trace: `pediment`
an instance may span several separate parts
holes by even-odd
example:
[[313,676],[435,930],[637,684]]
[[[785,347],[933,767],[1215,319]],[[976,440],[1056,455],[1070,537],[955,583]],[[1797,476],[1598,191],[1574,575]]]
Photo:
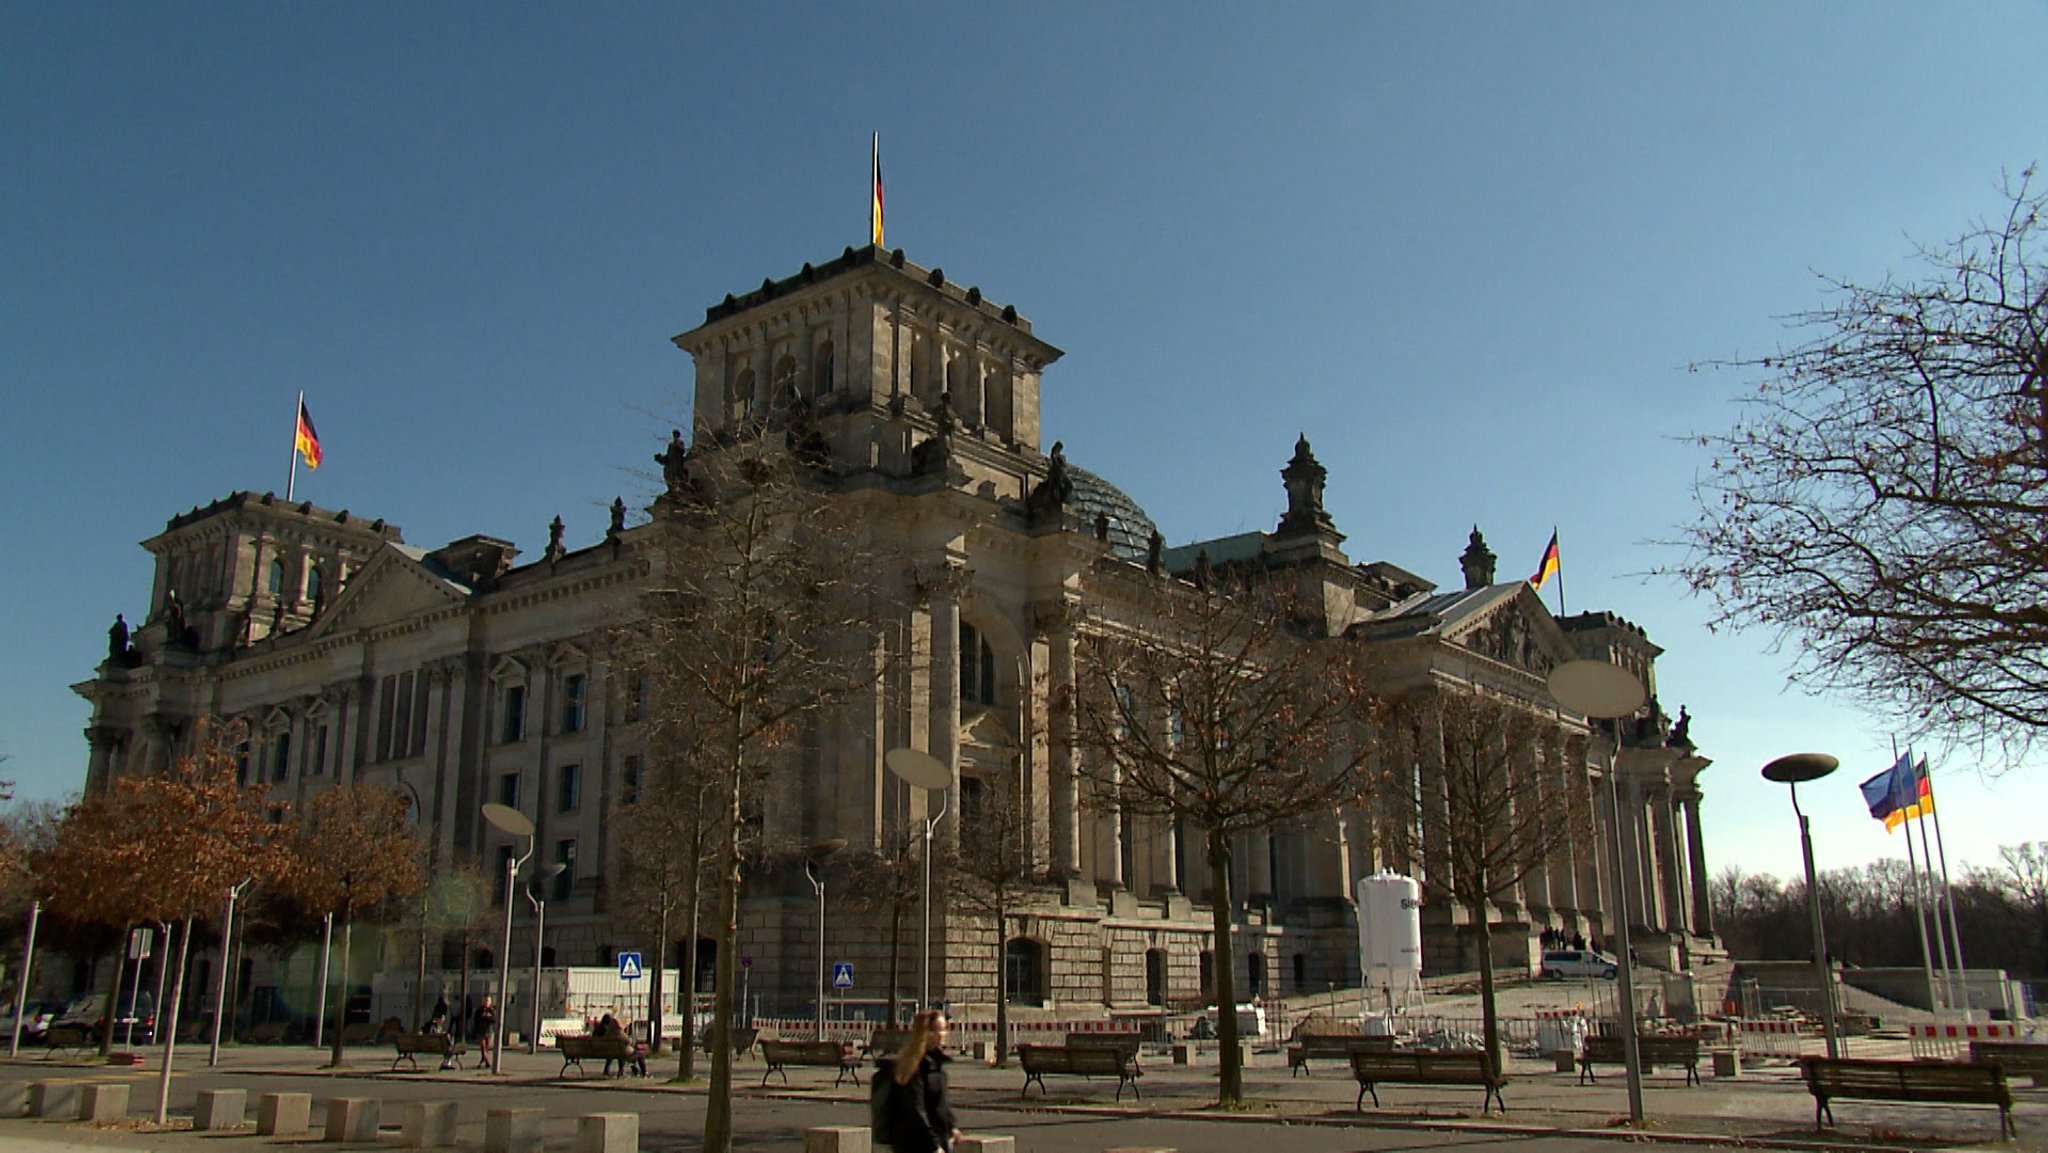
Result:
[[1468,615],[1446,626],[1442,634],[1444,641],[1492,660],[1541,676],[1575,656],[1565,635],[1533,589],[1522,581],[1513,586],[1496,586],[1501,595],[1475,605]]
[[312,626],[311,636],[383,626],[439,612],[466,604],[466,590],[437,574],[398,547],[387,545],[350,579],[344,591]]
[[1016,737],[1005,722],[1011,711],[997,708],[983,708],[976,714],[963,716],[961,735],[963,744],[994,750],[1014,751],[1019,746]]

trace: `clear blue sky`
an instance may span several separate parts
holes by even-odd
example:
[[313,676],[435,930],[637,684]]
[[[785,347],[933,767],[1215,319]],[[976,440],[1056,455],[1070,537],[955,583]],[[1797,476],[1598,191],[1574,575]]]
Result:
[[[1792,875],[1798,860],[1790,806],[1756,771],[1772,756],[1816,747],[1842,756],[1845,771],[1807,793],[1823,868],[1899,851],[1861,810],[1853,782],[1889,762],[1887,720],[1788,690],[1768,636],[1706,633],[1703,606],[1642,573],[1663,561],[1703,459],[1686,434],[1727,427],[1744,381],[1685,366],[1771,347],[1781,315],[1817,302],[1816,271],[1873,280],[1996,205],[2000,175],[2048,157],[2048,13],[2040,3],[1902,4],[1006,5],[0,4],[0,486],[6,511],[0,558],[0,748],[26,796],[62,796],[83,778],[86,707],[67,687],[92,675],[114,613],[143,616],[152,570],[138,544],[174,514],[241,489],[284,489],[293,395],[304,388],[328,454],[298,496],[399,524],[415,545],[488,532],[538,554],[558,513],[573,547],[599,538],[614,494],[644,505],[655,453],[685,408],[691,364],[666,339],[701,322],[706,305],[865,241],[869,132],[882,132],[891,245],[1018,309],[1068,355],[1045,377],[1045,436],[1144,504],[1172,543],[1273,526],[1285,502],[1277,474],[1303,431],[1330,472],[1327,500],[1354,560],[1389,560],[1448,585],[1475,522],[1514,576],[1561,530],[1567,609],[1613,608],[1664,644],[1663,703],[1689,706],[1704,754],[1711,863]],[[1958,761],[1936,771],[1953,864],[2048,830],[2048,783],[2037,765],[1989,781]]]

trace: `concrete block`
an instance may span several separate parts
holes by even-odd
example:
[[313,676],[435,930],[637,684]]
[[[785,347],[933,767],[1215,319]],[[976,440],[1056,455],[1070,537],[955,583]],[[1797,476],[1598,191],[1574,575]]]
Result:
[[242,1089],[209,1089],[198,1091],[193,1118],[194,1131],[218,1130],[238,1128],[246,1123],[247,1090]]
[[1712,1073],[1717,1078],[1741,1078],[1741,1064],[1739,1052],[1726,1050],[1711,1051]]
[[368,1098],[330,1098],[325,1103],[326,1110],[324,1140],[328,1142],[374,1142],[378,1139],[380,1100]]
[[12,1119],[24,1117],[28,1110],[31,1086],[25,1081],[0,1081],[0,1117]]
[[311,1107],[311,1095],[306,1093],[274,1092],[259,1096],[257,1115],[257,1134],[268,1136],[300,1136],[309,1129]]
[[541,1123],[544,1116],[544,1109],[491,1109],[486,1114],[485,1153],[541,1153]]
[[1184,1043],[1175,1043],[1171,1049],[1171,1064],[1178,1066],[1187,1066],[1194,1063],[1195,1051],[1193,1047]]
[[954,1147],[954,1153],[1016,1153],[1016,1141],[1014,1136],[1004,1135],[963,1135]]
[[69,1119],[77,1115],[80,1083],[75,1080],[48,1080],[34,1082],[30,1088],[29,1115],[35,1117]]
[[121,1121],[127,1116],[131,1090],[129,1082],[89,1082],[81,1088],[78,1119],[98,1124],[111,1124]]
[[583,1115],[579,1119],[574,1153],[639,1153],[639,1113],[616,1112]]
[[872,1153],[872,1137],[870,1129],[862,1127],[822,1127],[806,1129],[804,1135],[804,1153]]
[[1564,1073],[1570,1073],[1576,1070],[1576,1056],[1570,1049],[1558,1049],[1553,1052],[1554,1071]]
[[409,1102],[405,1107],[403,1118],[403,1143],[408,1148],[435,1148],[453,1145],[456,1125],[456,1103],[447,1101]]

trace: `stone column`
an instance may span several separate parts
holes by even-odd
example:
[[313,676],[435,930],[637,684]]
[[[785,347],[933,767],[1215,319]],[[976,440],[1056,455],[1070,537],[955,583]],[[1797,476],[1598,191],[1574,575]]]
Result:
[[1660,804],[1656,814],[1660,833],[1657,848],[1664,885],[1665,914],[1664,925],[1671,931],[1689,930],[1689,903],[1686,898],[1686,871],[1677,849],[1677,810],[1674,803],[1673,790],[1667,787],[1661,791]]
[[932,671],[929,689],[931,755],[952,771],[951,800],[954,818],[941,824],[940,839],[950,846],[958,844],[960,791],[959,782],[960,719],[959,695],[960,661],[959,643],[960,617],[958,593],[949,585],[934,593],[930,614],[931,621]]
[[1693,789],[1679,797],[1686,819],[1686,830],[1692,904],[1692,929],[1696,934],[1711,935],[1714,931],[1711,897],[1711,878],[1707,871],[1700,814],[1701,793]]
[[[1052,714],[1049,733],[1048,784],[1051,808],[1052,864],[1060,875],[1078,877],[1081,867],[1080,786],[1079,757],[1071,709]],[[1063,618],[1051,630],[1048,641],[1050,660],[1050,694],[1075,692],[1077,642],[1072,622]]]

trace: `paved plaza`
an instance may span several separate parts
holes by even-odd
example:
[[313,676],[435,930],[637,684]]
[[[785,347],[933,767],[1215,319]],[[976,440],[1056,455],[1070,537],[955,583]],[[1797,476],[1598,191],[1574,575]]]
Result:
[[[958,1107],[970,1133],[1014,1135],[1019,1153],[1057,1153],[1136,1146],[1219,1153],[1462,1148],[1479,1144],[1563,1150],[1619,1140],[1652,1147],[1898,1148],[2048,1148],[2048,1088],[2017,1087],[2018,1143],[2001,1145],[1995,1109],[1841,1102],[1832,1132],[1814,1131],[1812,1102],[1788,1061],[1746,1067],[1737,1078],[1717,1078],[1704,1068],[1704,1084],[1687,1087],[1680,1071],[1660,1068],[1645,1079],[1646,1131],[1629,1133],[1624,1078],[1616,1069],[1585,1086],[1547,1061],[1516,1057],[1511,1064],[1506,1115],[1482,1116],[1476,1089],[1384,1085],[1380,1107],[1355,1111],[1356,1082],[1334,1062],[1292,1078],[1282,1053],[1258,1051],[1246,1071],[1247,1108],[1227,1114],[1216,1111],[1213,1053],[1187,1066],[1147,1052],[1138,1097],[1115,1102],[1115,1086],[1105,1081],[1053,1077],[1050,1095],[1021,1097],[1022,1072],[961,1061],[954,1066]],[[404,1102],[448,1099],[457,1102],[456,1148],[482,1149],[485,1113],[494,1108],[541,1108],[548,1149],[572,1148],[577,1117],[594,1112],[637,1112],[645,1150],[695,1150],[703,1119],[705,1086],[669,1084],[674,1058],[658,1056],[650,1079],[559,1078],[562,1062],[551,1053],[508,1052],[503,1077],[476,1069],[392,1073],[388,1048],[353,1049],[342,1071],[325,1068],[327,1053],[302,1047],[246,1046],[224,1049],[220,1066],[208,1070],[203,1046],[181,1050],[171,1100],[174,1130],[204,1088],[244,1088],[253,1104],[262,1091],[311,1093],[315,1135],[328,1097],[373,1097],[383,1100],[384,1145],[396,1146]],[[0,1149],[31,1151],[94,1147],[228,1152],[296,1143],[256,1135],[149,1131],[158,1085],[153,1065],[126,1068],[27,1054],[0,1067],[4,1080],[122,1079],[133,1085],[128,1121],[115,1127],[32,1119],[0,1121]],[[798,1069],[763,1086],[763,1063],[753,1055],[734,1066],[734,1109],[740,1149],[799,1149],[805,1128],[865,1124],[865,1084],[834,1083],[832,1070]],[[1858,1039],[1855,1056],[1904,1056],[1904,1042]]]

